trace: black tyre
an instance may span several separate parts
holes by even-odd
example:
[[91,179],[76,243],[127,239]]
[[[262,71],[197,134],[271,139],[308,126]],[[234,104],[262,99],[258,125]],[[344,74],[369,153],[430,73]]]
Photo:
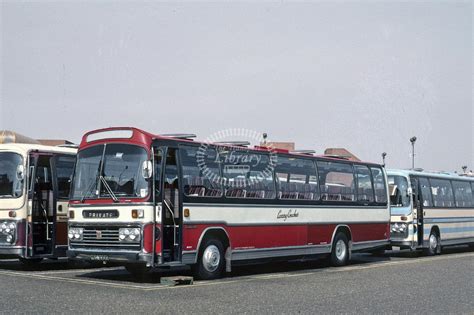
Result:
[[145,278],[151,271],[151,268],[146,266],[146,264],[127,264],[126,266],[125,264],[125,269],[136,278],[141,279]]
[[42,262],[43,258],[19,258],[19,261],[24,265],[28,267],[33,267],[37,265]]
[[331,254],[330,259],[332,265],[335,266],[343,266],[347,264],[349,260],[349,252],[348,239],[345,233],[339,232],[338,232],[335,237],[333,242]]
[[435,230],[432,230],[429,237],[429,242],[428,249],[427,247],[424,251],[426,255],[431,256],[438,254],[441,254],[441,247],[440,238],[438,234]]
[[224,249],[221,241],[217,239],[207,239],[203,245],[200,250],[197,264],[193,268],[193,272],[196,278],[204,280],[216,279],[222,276],[225,265]]

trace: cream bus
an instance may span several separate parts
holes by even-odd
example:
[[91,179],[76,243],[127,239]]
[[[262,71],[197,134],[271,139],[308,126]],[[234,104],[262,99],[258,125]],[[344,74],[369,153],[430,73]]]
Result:
[[474,178],[455,174],[436,173],[412,170],[387,170],[389,188],[391,197],[391,246],[406,248],[413,250],[422,249],[429,255],[440,254],[442,247],[450,245],[458,245],[462,244],[474,246]]
[[0,257],[18,257],[23,263],[28,264],[40,262],[44,258],[56,258],[64,255],[67,248],[67,228],[68,200],[70,184],[70,177],[74,168],[76,148],[47,146],[35,144],[8,143],[10,144],[0,144]]

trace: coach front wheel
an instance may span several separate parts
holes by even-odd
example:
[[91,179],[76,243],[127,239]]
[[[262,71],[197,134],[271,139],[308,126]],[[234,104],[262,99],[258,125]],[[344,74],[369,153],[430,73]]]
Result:
[[438,234],[435,230],[432,230],[429,237],[429,245],[427,249],[425,250],[425,254],[431,256],[442,253],[441,252],[441,247],[440,238]]
[[349,252],[348,239],[347,237],[344,233],[341,232],[337,233],[332,246],[332,250],[330,258],[332,266],[342,266],[347,264],[349,259]]
[[208,239],[205,243],[201,248],[199,255],[197,264],[193,268],[194,273],[196,277],[203,280],[207,280],[219,278],[223,273],[225,261],[224,256],[223,246],[221,241],[217,239]]

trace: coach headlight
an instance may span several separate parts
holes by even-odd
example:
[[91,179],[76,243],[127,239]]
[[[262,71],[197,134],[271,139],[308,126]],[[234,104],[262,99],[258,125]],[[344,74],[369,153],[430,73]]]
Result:
[[16,237],[16,233],[17,225],[15,221],[4,221],[0,223],[0,234],[4,235],[5,239],[6,242],[11,244],[14,243]]
[[397,232],[398,230],[398,223],[395,223],[391,225],[391,231],[393,232]]
[[135,242],[140,240],[141,238],[140,229],[138,228],[120,228],[119,231],[119,240],[127,242],[127,241],[131,242]]
[[16,227],[16,223],[12,222],[5,224],[5,228],[3,228],[3,232],[7,234],[13,234],[15,231]]
[[5,232],[7,228],[7,222],[2,222],[0,225],[0,233]]
[[83,239],[83,228],[70,228],[68,232],[68,236],[69,240],[79,241]]
[[403,223],[402,223],[400,224],[399,225],[399,232],[405,232],[407,228],[407,224]]

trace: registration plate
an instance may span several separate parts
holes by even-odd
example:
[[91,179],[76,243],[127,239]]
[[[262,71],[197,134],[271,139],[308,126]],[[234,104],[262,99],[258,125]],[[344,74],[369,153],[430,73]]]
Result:
[[91,257],[90,255],[90,260],[95,261],[107,261],[109,260],[109,256],[105,255],[92,255]]

